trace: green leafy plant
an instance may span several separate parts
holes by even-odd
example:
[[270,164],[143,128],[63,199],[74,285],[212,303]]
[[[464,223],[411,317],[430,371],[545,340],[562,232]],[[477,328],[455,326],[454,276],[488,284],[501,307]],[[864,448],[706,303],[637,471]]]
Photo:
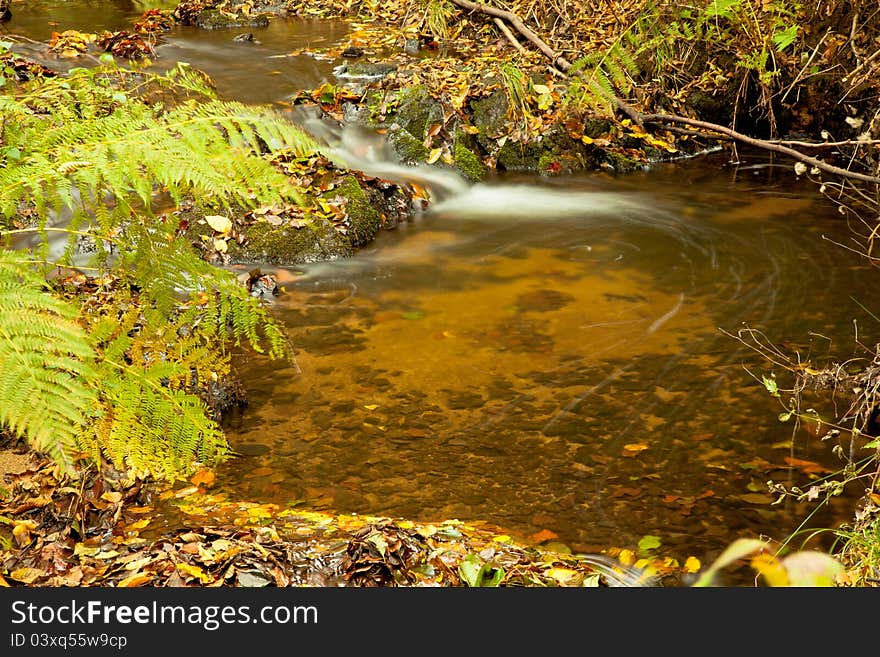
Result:
[[[153,211],[159,199],[177,204],[192,198],[218,210],[300,200],[296,188],[265,156],[276,148],[303,154],[316,150],[311,138],[271,110],[218,100],[205,76],[182,65],[164,75],[115,66],[111,58],[95,69],[75,69],[66,76],[38,78],[22,84],[7,82],[0,103],[0,240],[19,240],[15,249],[0,252],[0,424],[52,456],[62,469],[70,471],[78,458],[105,459],[118,469],[136,475],[175,479],[199,464],[213,464],[230,453],[224,434],[198,391],[230,376],[230,347],[250,348],[279,359],[288,353],[282,330],[259,300],[250,296],[231,274],[202,261],[171,221]],[[87,296],[47,282],[46,273],[54,266],[74,265],[94,273],[95,289]],[[94,251],[84,262],[80,246],[86,238]]]
[[503,580],[504,576],[504,569],[488,562],[484,562],[480,557],[474,554],[469,554],[460,561],[458,568],[459,574],[462,580],[470,587],[498,587]]
[[612,115],[615,97],[626,96],[632,88],[632,80],[639,70],[635,57],[619,39],[607,49],[591,53],[574,61],[568,72],[574,76],[569,89],[569,96],[576,105],[587,108],[601,115]]

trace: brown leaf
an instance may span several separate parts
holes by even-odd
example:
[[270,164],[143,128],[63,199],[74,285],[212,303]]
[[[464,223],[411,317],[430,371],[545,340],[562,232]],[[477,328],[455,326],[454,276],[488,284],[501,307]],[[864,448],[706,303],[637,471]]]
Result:
[[559,538],[558,534],[552,531],[545,528],[538,531],[529,536],[530,540],[535,543],[541,543],[546,541],[555,539]]
[[198,471],[190,480],[191,483],[197,486],[210,487],[215,483],[215,473],[211,470],[206,468]]

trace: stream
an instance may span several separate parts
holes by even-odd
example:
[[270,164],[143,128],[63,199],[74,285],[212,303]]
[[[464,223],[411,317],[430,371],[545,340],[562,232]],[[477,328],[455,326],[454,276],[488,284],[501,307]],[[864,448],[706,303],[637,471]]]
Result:
[[[761,153],[742,153],[737,166],[722,153],[661,165],[633,174],[588,173],[549,178],[508,173],[467,189],[379,237],[351,259],[302,266],[280,274],[284,290],[273,305],[295,350],[295,363],[283,364],[244,354],[237,364],[251,404],[227,429],[231,444],[243,455],[220,468],[217,487],[230,496],[307,510],[393,516],[429,523],[452,518],[489,525],[523,540],[559,542],[576,551],[597,552],[612,546],[635,549],[645,536],[657,536],[662,554],[708,562],[735,538],[760,536],[782,541],[803,527],[834,527],[851,519],[858,487],[811,514],[814,504],[774,503],[767,480],[802,486],[843,467],[831,449],[845,437],[820,440],[814,427],[780,422],[782,408],[760,383],[775,367],[734,337],[743,328],[755,329],[786,353],[817,365],[861,354],[854,340],[873,345],[874,321],[861,306],[871,308],[873,271],[867,263],[838,245],[853,241],[847,225],[811,182],[796,179],[790,162],[774,162]],[[258,43],[232,43],[239,32],[176,27],[159,48],[156,67],[184,61],[211,74],[222,96],[252,103],[280,103],[329,79],[338,61],[298,53],[304,48],[345,42],[345,23],[276,19],[266,29],[249,28]],[[6,30],[38,41],[61,29],[120,29],[143,10],[134,3],[81,1],[19,4]],[[828,547],[833,536],[827,533],[795,539],[792,547]],[[16,47],[33,55],[36,43]]]

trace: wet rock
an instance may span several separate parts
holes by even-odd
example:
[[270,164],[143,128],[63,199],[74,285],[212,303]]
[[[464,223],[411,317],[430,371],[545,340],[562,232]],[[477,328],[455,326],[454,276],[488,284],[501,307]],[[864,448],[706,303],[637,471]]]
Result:
[[345,62],[333,69],[333,73],[336,78],[341,81],[354,81],[367,82],[381,80],[397,70],[397,65],[392,63],[354,62]]
[[254,42],[254,36],[252,32],[247,32],[238,35],[234,37],[233,41],[243,43]]
[[419,39],[407,39],[404,44],[404,51],[406,54],[414,56],[419,54],[420,48],[420,44]]
[[334,197],[340,196],[344,198],[347,217],[348,231],[347,236],[352,247],[362,246],[370,242],[378,232],[382,225],[382,216],[379,210],[373,205],[362,187],[354,176],[346,176],[341,183],[331,192],[326,193],[328,197]]
[[358,58],[364,55],[364,49],[354,46],[350,46],[343,49],[342,56],[346,58]]
[[247,27],[266,27],[270,24],[268,14],[263,13],[250,16],[243,13],[230,14],[216,9],[205,9],[196,16],[192,23],[197,27],[208,30]]
[[288,226],[273,226],[268,223],[260,222],[252,224],[247,231],[248,240],[242,245],[230,240],[228,251],[231,264],[240,264],[258,262],[279,265],[299,264],[329,260],[350,256],[353,250],[349,241],[337,231],[330,221],[316,218],[310,227],[296,228]]

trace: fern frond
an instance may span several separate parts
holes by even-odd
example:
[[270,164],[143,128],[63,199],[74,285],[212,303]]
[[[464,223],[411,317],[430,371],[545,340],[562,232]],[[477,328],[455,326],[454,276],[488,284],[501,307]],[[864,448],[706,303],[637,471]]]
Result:
[[105,405],[102,420],[94,425],[92,431],[79,437],[85,448],[103,453],[118,467],[138,475],[148,475],[173,480],[189,472],[199,463],[214,465],[228,455],[229,447],[221,428],[210,416],[206,405],[197,396],[163,386],[161,382],[174,368],[167,363],[144,368],[111,364],[116,372],[107,372],[103,386]]
[[93,362],[94,353],[85,332],[74,320],[79,315],[75,308],[48,293],[43,279],[27,265],[23,255],[0,249],[0,389],[0,423],[28,441],[34,448],[48,453],[65,469],[71,469],[77,447],[76,437],[88,420],[86,415],[96,408],[97,396],[92,383],[95,377]]

